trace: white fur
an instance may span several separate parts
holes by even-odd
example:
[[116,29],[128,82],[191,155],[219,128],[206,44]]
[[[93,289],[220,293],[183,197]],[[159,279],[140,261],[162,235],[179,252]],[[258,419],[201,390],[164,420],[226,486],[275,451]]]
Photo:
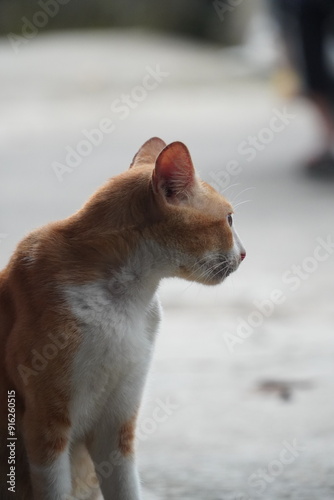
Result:
[[127,406],[133,406],[132,401],[137,400],[140,395],[151,354],[155,322],[154,315],[159,308],[157,298],[152,298],[145,308],[134,301],[128,300],[123,296],[117,298],[109,291],[107,282],[100,282],[79,286],[71,286],[66,290],[75,316],[81,326],[82,342],[74,360],[72,384],[73,388],[71,419],[74,434],[73,438],[81,438],[97,422],[107,401],[112,396],[115,402],[109,410],[113,417],[125,420],[132,417],[131,413],[134,409]]
[[138,249],[125,266],[115,274],[98,282],[82,285],[68,286],[65,290],[65,295],[82,333],[82,341],[74,360],[72,380],[72,394],[70,411],[72,427],[72,442],[83,440],[86,435],[93,436],[91,440],[89,450],[97,470],[101,466],[103,471],[107,468],[106,477],[100,473],[101,489],[106,499],[112,498],[119,500],[139,500],[139,483],[133,460],[120,454],[118,444],[120,426],[136,415],[140,404],[141,396],[152,352],[152,348],[160,318],[160,306],[156,292],[161,275],[155,272],[157,256],[164,254],[153,245],[147,244]]
[[245,254],[245,249],[235,229],[234,225],[232,225],[231,229],[232,231],[234,244],[232,249],[231,254],[234,259],[238,261],[241,253]]
[[47,466],[37,466],[30,463],[30,467],[33,484],[34,495],[34,499],[39,500],[65,500],[71,493],[71,480],[69,454],[68,448],[61,453],[59,455],[51,465]]
[[[79,323],[83,338],[75,358],[73,368],[71,418],[73,429],[72,439],[82,438],[101,418],[103,411],[108,411],[110,418],[122,423],[133,417],[137,409],[149,364],[154,339],[160,316],[160,305],[155,294],[159,281],[152,270],[150,255],[141,248],[131,259],[125,267],[108,279],[95,283],[67,287],[66,296],[75,317]],[[105,408],[108,401],[109,408]]]

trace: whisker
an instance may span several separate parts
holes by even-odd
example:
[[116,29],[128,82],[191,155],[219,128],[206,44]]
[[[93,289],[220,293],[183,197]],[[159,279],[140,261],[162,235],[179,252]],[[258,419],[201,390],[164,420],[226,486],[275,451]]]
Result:
[[220,273],[223,267],[225,267],[228,262],[227,258],[225,257],[224,256],[224,260],[211,265],[210,267],[206,269],[199,275],[199,279],[206,281],[209,277],[211,279],[213,278],[219,273]]
[[223,194],[229,189],[233,187],[239,186],[241,184],[239,183],[234,183],[236,184],[232,184],[228,186],[221,191],[219,192],[222,194]]
[[246,188],[241,191],[234,196],[232,202],[232,206],[237,199],[239,197],[246,192],[250,190],[253,190],[257,188],[255,187],[250,187]]
[[[200,281],[204,283],[212,282],[217,275],[222,274],[222,277],[226,277],[230,274],[229,271],[232,268],[236,267],[238,263],[238,256],[228,257],[221,254],[217,254],[216,256],[212,255],[211,259],[205,258],[200,259],[189,266],[189,271],[192,278],[196,281]],[[185,289],[185,291],[189,289],[194,283],[190,283]]]
[[234,206],[235,211],[239,206],[246,203],[253,202],[253,200],[244,200],[246,201],[242,201],[238,203],[235,205]]

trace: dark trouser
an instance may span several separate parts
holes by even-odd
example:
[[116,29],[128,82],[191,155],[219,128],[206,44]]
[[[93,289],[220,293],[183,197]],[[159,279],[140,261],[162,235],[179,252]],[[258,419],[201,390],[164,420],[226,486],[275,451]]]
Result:
[[330,67],[329,59],[326,53],[326,46],[329,36],[334,33],[334,0],[270,0],[273,5],[275,14],[279,21],[288,49],[293,65],[298,72],[305,86],[305,92],[311,96],[321,96],[330,102],[334,106],[334,68]]

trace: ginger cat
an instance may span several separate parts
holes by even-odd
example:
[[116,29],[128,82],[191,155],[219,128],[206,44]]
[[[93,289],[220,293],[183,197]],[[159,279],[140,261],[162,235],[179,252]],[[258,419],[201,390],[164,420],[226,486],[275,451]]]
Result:
[[90,198],[80,211],[66,219],[35,230],[20,242],[7,267],[0,273],[0,336],[2,359],[0,366],[0,442],[1,500],[69,500],[73,499],[140,500],[140,491],[134,456],[135,424],[160,316],[160,305],[156,294],[160,279],[175,276],[209,285],[218,284],[237,268],[245,256],[245,251],[233,227],[231,205],[211,187],[197,177],[187,147],[178,141],[167,145],[160,139],[152,138],[144,144],[134,158],[129,170],[111,179]]

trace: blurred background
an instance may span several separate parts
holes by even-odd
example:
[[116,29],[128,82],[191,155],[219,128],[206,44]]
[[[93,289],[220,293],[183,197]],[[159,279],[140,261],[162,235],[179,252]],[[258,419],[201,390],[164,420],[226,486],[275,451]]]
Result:
[[[140,145],[152,136],[159,136],[168,143],[178,139],[187,145],[200,175],[235,204],[235,225],[248,253],[239,270],[219,287],[207,288],[175,280],[166,281],[161,287],[164,315],[138,428],[138,459],[145,499],[249,500],[254,499],[328,500],[334,498],[334,409],[333,405],[334,377],[333,301],[334,233],[332,91],[333,63],[332,12],[326,0],[285,1],[246,0],[187,0],[179,2],[80,0],[0,0],[0,112],[1,171],[0,194],[0,266],[4,267],[19,240],[33,228],[72,214],[104,180],[125,170]],[[299,9],[317,6],[316,13]]]

